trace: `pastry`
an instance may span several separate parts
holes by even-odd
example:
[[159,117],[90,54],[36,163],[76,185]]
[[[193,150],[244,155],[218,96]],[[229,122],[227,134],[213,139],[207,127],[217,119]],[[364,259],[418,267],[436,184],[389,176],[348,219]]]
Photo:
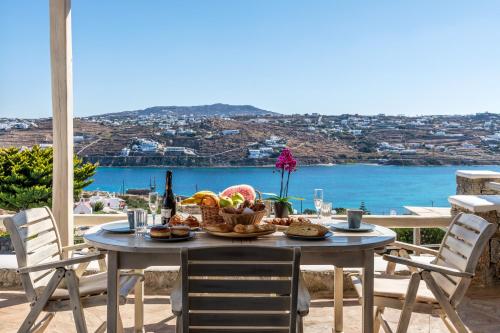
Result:
[[180,225],[184,223],[184,220],[182,216],[178,214],[176,214],[170,218],[169,223],[172,225]]
[[171,233],[172,237],[186,237],[189,235],[190,229],[188,226],[173,226],[175,227],[171,227]]
[[171,228],[163,225],[157,225],[159,226],[155,226],[151,227],[150,232],[150,236],[154,238],[170,238],[171,234]]
[[184,220],[184,224],[190,227],[191,228],[196,228],[200,226],[200,224],[198,220],[195,216],[191,215],[190,215]]
[[325,227],[321,225],[315,224],[306,224],[299,222],[290,225],[287,231],[287,234],[291,235],[309,237],[318,237],[323,236],[328,232],[328,228]]
[[229,225],[224,223],[219,223],[221,224],[209,224],[204,227],[206,230],[214,232],[218,232],[227,233],[233,231],[233,227]]

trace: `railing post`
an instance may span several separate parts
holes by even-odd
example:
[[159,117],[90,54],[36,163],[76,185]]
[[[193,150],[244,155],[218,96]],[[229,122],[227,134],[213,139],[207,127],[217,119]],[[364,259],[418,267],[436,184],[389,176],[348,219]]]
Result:
[[[414,228],[413,231],[413,244],[419,246],[421,245],[421,228]],[[421,254],[420,251],[414,251],[415,255],[419,256]]]

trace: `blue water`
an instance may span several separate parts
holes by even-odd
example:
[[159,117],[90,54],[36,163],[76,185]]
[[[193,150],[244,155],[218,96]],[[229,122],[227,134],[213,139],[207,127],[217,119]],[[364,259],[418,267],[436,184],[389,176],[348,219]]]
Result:
[[[500,166],[471,166],[410,167],[351,164],[347,165],[302,167],[291,176],[289,195],[306,198],[302,203],[303,208],[313,208],[312,194],[315,187],[324,189],[324,200],[333,202],[334,207],[358,208],[362,200],[373,214],[388,214],[391,208],[403,213],[403,205],[426,206],[448,206],[447,197],[456,193],[455,170],[478,169],[500,171]],[[173,181],[175,194],[189,195],[198,190],[208,189],[217,192],[231,185],[246,183],[263,192],[279,192],[279,173],[273,173],[274,168],[240,167],[242,168],[170,168],[174,171]],[[125,188],[148,188],[150,177],[156,177],[157,188],[162,194],[165,183],[165,168],[123,168],[99,167],[93,183],[85,189],[90,190],[98,190],[117,192],[122,192],[122,182],[125,181]],[[301,202],[294,202],[294,207],[300,211]]]

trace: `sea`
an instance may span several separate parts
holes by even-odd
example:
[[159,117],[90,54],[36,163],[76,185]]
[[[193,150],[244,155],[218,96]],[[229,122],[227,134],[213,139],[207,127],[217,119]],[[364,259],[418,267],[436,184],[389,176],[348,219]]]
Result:
[[[359,208],[363,201],[367,209],[374,214],[389,214],[394,210],[400,214],[405,212],[403,206],[424,206],[449,207],[447,198],[456,192],[455,174],[457,170],[485,170],[500,171],[500,166],[389,166],[358,164],[347,164],[343,165],[319,166],[303,166],[291,174],[288,195],[305,199],[292,201],[294,208],[299,212],[306,208],[313,208],[313,189],[324,189],[324,202],[332,202],[333,207]],[[189,196],[199,190],[209,190],[220,192],[231,185],[247,184],[264,193],[278,193],[280,188],[280,174],[272,167],[187,168],[173,167],[173,187],[175,194]],[[99,167],[92,183],[85,189],[120,193],[128,189],[139,189],[149,188],[151,181],[156,183],[157,192],[164,193],[166,168],[152,167]]]

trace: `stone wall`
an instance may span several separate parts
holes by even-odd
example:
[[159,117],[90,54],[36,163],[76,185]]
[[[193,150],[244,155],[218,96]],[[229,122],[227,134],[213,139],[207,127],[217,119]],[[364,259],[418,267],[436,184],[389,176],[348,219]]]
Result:
[[[461,212],[472,213],[483,218],[489,222],[497,225],[497,231],[490,241],[486,249],[480,258],[473,283],[479,285],[489,285],[495,283],[500,282],[500,229],[498,229],[500,225],[500,211],[494,210],[483,212],[472,212],[460,206],[452,204],[451,214],[454,216]],[[499,195],[498,191],[490,189],[486,184],[490,182],[499,182],[498,174],[486,171],[480,177],[481,171],[458,171],[456,178],[456,195]]]
[[464,177],[457,174],[456,179],[457,188],[456,186],[456,195],[490,195],[499,194],[497,191],[490,189],[486,186],[486,183],[491,182],[499,181],[499,178],[474,178]]

